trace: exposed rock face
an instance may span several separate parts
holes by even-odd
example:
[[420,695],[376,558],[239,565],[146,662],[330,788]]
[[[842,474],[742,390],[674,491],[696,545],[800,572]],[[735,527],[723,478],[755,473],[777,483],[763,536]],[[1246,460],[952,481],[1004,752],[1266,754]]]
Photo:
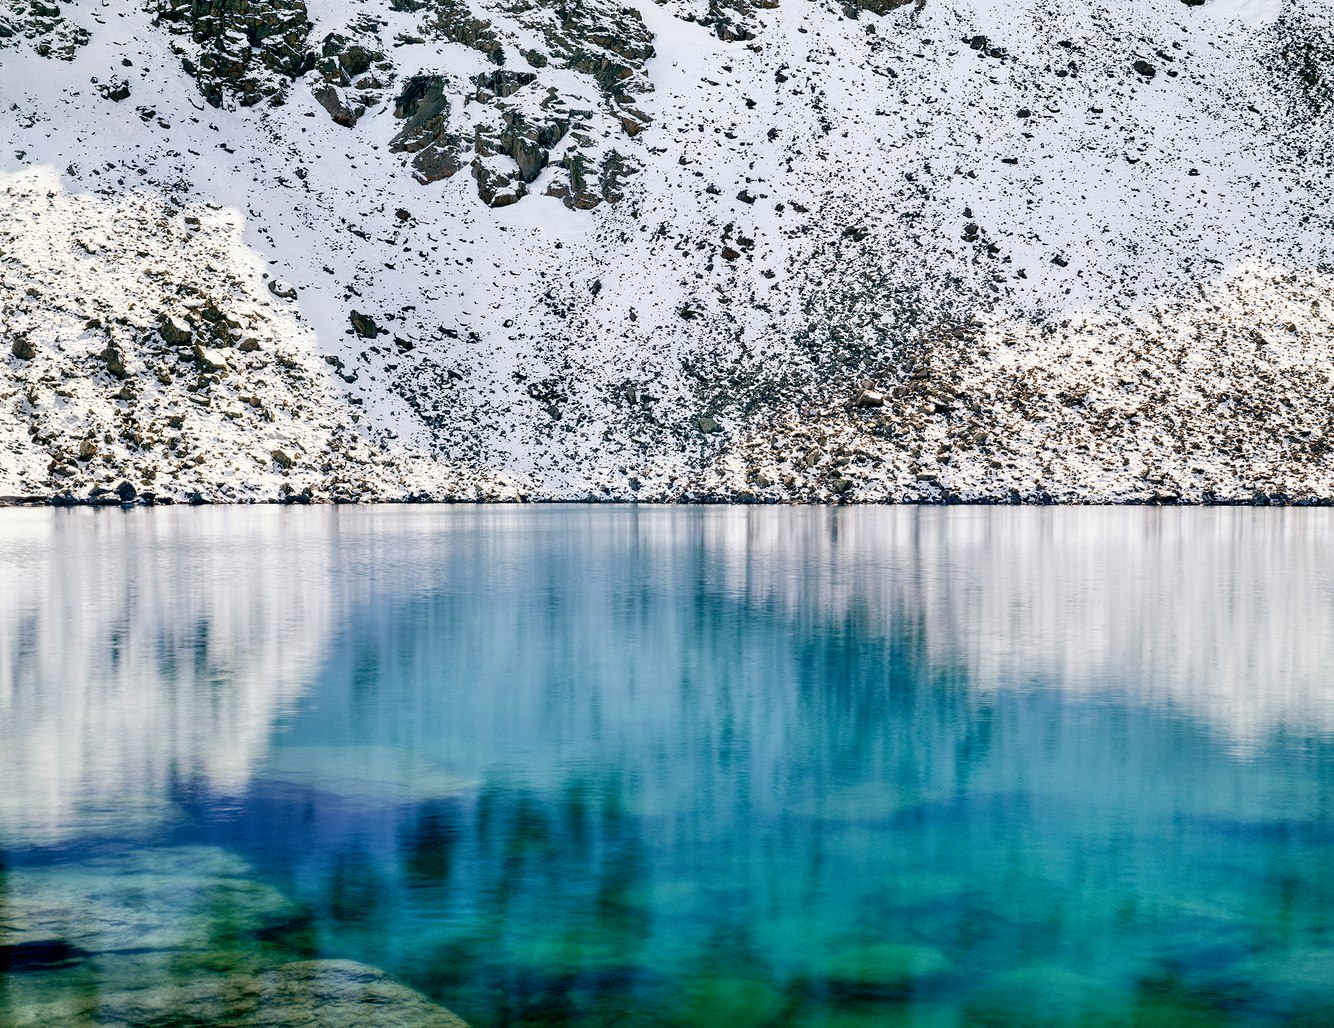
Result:
[[234,102],[246,108],[263,102],[282,103],[288,81],[302,74],[313,60],[306,48],[306,38],[311,26],[303,0],[165,0],[158,8],[158,19],[182,33],[187,33],[195,47],[183,55],[184,66],[196,79],[203,97],[216,108]]
[[86,28],[66,19],[60,5],[42,0],[5,0],[0,5],[0,48],[30,41],[35,52],[43,57],[64,61],[72,61],[79,49],[90,41],[92,35]]
[[351,128],[370,109],[384,103],[384,92],[394,81],[395,69],[381,48],[378,21],[369,17],[360,17],[351,22],[345,32],[330,33],[323,39],[311,78],[311,93],[337,124]]
[[[652,89],[643,69],[654,53],[651,36],[636,11],[597,4],[564,5],[554,10],[533,3],[509,7],[506,25],[470,18],[454,0],[429,6],[421,31],[478,49],[499,67],[464,78],[444,72],[420,74],[406,80],[395,102],[395,114],[405,122],[389,146],[392,152],[412,154],[413,175],[424,184],[450,177],[469,166],[482,202],[497,208],[518,202],[550,167],[543,192],[578,210],[621,198],[620,181],[635,170],[635,162],[609,142],[619,135],[636,136],[648,125],[649,117],[634,106],[637,96]],[[595,111],[576,103],[549,81],[559,69],[587,76],[600,97]],[[519,50],[530,71],[507,67],[506,48],[537,33],[543,41],[543,48]]]
[[442,75],[421,75],[407,80],[401,93],[395,102],[394,115],[406,121],[390,144],[390,151],[414,154],[412,162],[415,177],[424,184],[450,177],[463,167],[461,155],[463,141],[459,133],[448,131],[450,104],[447,94],[448,82]]

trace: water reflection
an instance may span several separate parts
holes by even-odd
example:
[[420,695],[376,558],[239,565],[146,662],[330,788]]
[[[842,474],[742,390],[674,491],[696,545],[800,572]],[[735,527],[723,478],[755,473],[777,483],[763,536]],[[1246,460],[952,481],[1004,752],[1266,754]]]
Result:
[[[4,897],[8,978],[29,987],[108,959],[102,934],[23,903],[46,888],[77,898],[90,874],[128,875],[118,836],[178,867],[182,851],[230,861],[285,913],[226,936],[252,968],[313,957],[349,958],[385,969],[477,1023],[1078,1023],[1146,1020],[1281,1021],[1327,1009],[1334,996],[1334,681],[1334,522],[1322,511],[561,509],[258,510],[16,513],[0,532],[0,849],[14,866]],[[197,922],[198,870],[163,874],[155,907]],[[197,967],[164,927],[175,967]]]

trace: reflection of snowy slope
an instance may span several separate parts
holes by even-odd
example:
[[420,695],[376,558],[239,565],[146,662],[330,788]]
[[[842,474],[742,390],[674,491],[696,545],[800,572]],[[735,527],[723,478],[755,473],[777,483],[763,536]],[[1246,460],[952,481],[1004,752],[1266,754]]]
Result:
[[[0,311],[6,348],[25,330],[35,356],[4,360],[0,391],[0,492],[80,491],[155,467],[161,491],[274,495],[280,482],[326,495],[470,492],[673,497],[705,493],[894,499],[904,496],[1130,497],[1334,493],[1325,462],[1330,324],[1330,4],[1255,0],[1101,2],[928,0],[924,3],[577,3],[550,7],[493,0],[374,4],[353,0],[269,0],[249,5],[280,27],[230,80],[182,22],[80,0],[48,27],[18,3],[5,5],[19,29],[0,41],[0,172],[11,191],[0,217]],[[316,385],[303,397],[284,364],[222,347],[228,376],[201,365],[162,383],[142,353],[159,311],[146,309],[121,328],[82,328],[177,241],[207,202],[244,217],[245,239],[178,270],[148,304],[178,308],[182,286],[255,275],[257,254],[297,293],[266,312],[266,330],[301,338],[291,357]],[[148,406],[194,405],[186,430],[202,443],[256,429],[240,466],[164,458]],[[165,228],[115,222],[127,191],[158,197]],[[865,376],[890,389],[886,405],[849,417],[842,405]],[[123,328],[134,396],[95,357]],[[35,218],[63,217],[52,258],[28,253]],[[110,435],[87,457],[66,408],[75,405]],[[390,447],[382,462],[360,450],[366,437]],[[270,398],[245,376],[277,379]]]
[[[1327,671],[1334,660],[1334,527],[1321,511],[1213,511],[993,510],[912,510],[815,512],[793,519],[746,511],[720,517],[709,527],[711,562],[728,588],[758,602],[856,615],[859,625],[917,625],[929,665],[959,672],[980,692],[1039,684],[1074,695],[1108,695],[1177,708],[1245,741],[1282,726],[1334,732],[1334,685]],[[789,553],[814,562],[822,573],[802,576]]]
[[165,815],[173,789],[197,782],[230,792],[244,787],[255,764],[264,757],[275,721],[299,698],[327,642],[334,605],[327,575],[332,537],[323,521],[250,511],[238,516],[194,510],[129,517],[13,512],[0,538],[0,756],[0,834],[17,842],[57,839],[74,830],[118,834],[154,824]]
[[[941,689],[932,702],[981,709],[1001,691],[1021,697],[1042,689],[1073,703],[1089,700],[1184,714],[1238,744],[1258,743],[1275,731],[1334,732],[1334,697],[1326,671],[1334,657],[1331,527],[1320,512],[1048,510],[820,510],[710,509],[691,512],[572,508],[551,511],[538,522],[522,510],[394,513],[394,533],[414,560],[395,559],[386,536],[373,596],[338,637],[317,710],[295,727],[293,741],[399,745],[460,774],[477,776],[519,751],[524,767],[620,764],[645,748],[670,755],[697,738],[681,726],[706,724],[722,751],[741,753],[757,779],[800,779],[801,760],[774,725],[826,725],[832,750],[884,732],[912,751],[914,712],[892,709],[895,696]],[[351,516],[343,520],[345,546],[362,530]]]

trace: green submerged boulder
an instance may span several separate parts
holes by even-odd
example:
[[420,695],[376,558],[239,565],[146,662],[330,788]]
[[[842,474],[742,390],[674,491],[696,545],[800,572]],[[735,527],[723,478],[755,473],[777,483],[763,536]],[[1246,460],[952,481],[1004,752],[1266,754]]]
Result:
[[937,949],[927,946],[904,943],[884,942],[852,946],[837,950],[818,960],[811,967],[811,977],[823,981],[832,991],[857,996],[875,996],[900,994],[949,971],[952,967],[946,957]]
[[681,1023],[698,1025],[711,1024],[726,1025],[732,1028],[744,1028],[777,1023],[784,1010],[785,996],[770,983],[756,979],[742,977],[716,976],[689,979],[683,987],[679,1010]]

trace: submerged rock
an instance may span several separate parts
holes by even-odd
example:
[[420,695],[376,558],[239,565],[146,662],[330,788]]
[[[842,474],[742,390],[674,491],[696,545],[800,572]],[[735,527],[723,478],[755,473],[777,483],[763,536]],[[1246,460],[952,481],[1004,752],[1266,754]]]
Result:
[[190,1023],[283,1028],[318,1024],[322,1028],[359,1028],[370,1024],[382,1028],[464,1028],[465,1022],[444,1008],[373,967],[349,961],[321,960],[290,963],[252,973],[200,978],[164,989],[125,994],[104,1005],[108,1013],[128,1024],[167,1024]]
[[685,984],[680,1004],[682,1022],[690,1024],[719,1024],[733,1026],[761,1025],[779,1022],[784,1009],[785,997],[772,984],[756,979],[720,976],[692,979]]
[[839,950],[816,962],[812,970],[813,976],[823,980],[835,991],[856,995],[896,994],[910,988],[919,982],[949,971],[950,963],[940,951],[932,947],[902,943],[874,943]]
[[466,1023],[443,1007],[373,967],[347,960],[313,960],[254,967],[226,973],[209,972],[208,968],[177,966],[173,973],[141,979],[132,963],[110,964],[99,988],[73,988],[73,976],[40,975],[19,984],[0,1011],[14,1028],[96,1024],[108,1028],[165,1028],[186,1025],[226,1025],[235,1028],[363,1028],[466,1028]]
[[100,954],[212,950],[297,918],[299,909],[273,888],[255,880],[251,866],[240,857],[214,847],[186,847],[130,854],[72,865],[10,871],[0,912],[0,947],[12,947],[45,940],[59,940],[87,954]]
[[348,800],[380,804],[408,804],[458,796],[476,787],[477,782],[451,774],[439,766],[404,750],[386,746],[300,746],[274,750],[256,774],[257,781],[293,785],[331,793]]

